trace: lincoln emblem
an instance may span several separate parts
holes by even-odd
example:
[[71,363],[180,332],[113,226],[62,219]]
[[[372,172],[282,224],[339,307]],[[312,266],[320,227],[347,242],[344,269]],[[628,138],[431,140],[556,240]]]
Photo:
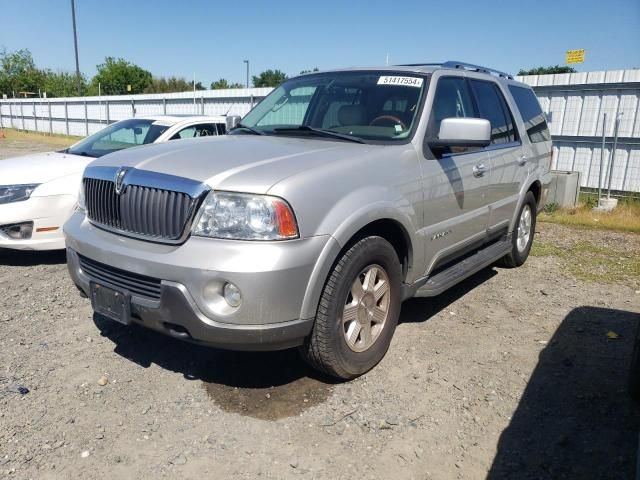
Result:
[[122,167],[120,167],[117,171],[115,177],[115,192],[118,196],[122,193],[123,193],[125,185],[124,184],[124,177],[126,176],[127,170],[126,168]]

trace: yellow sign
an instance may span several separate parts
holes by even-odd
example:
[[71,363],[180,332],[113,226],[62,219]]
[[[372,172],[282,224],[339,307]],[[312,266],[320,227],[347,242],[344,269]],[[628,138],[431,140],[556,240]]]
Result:
[[127,91],[129,91],[129,93],[132,89],[131,85],[129,83],[127,86]]
[[584,49],[578,49],[574,50],[568,50],[566,53],[566,59],[565,64],[573,64],[584,63],[585,51]]

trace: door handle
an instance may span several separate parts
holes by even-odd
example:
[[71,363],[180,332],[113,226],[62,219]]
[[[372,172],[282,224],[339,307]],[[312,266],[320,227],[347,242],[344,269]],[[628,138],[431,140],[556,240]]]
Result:
[[486,173],[488,169],[487,168],[484,164],[480,163],[475,165],[472,170],[474,177],[482,177]]
[[519,166],[523,166],[527,163],[528,159],[526,155],[522,155],[519,159],[518,162]]

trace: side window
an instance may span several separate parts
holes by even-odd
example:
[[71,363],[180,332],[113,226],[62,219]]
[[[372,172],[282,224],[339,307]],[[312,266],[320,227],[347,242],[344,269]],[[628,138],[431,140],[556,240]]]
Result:
[[199,137],[208,136],[217,136],[217,129],[215,124],[205,123],[207,124],[198,124],[187,127],[181,130],[174,134],[171,140],[180,139]]
[[509,86],[509,90],[513,97],[517,107],[522,117],[529,138],[532,143],[550,141],[551,139],[545,118],[538,101],[533,91],[528,88],[513,86]]
[[480,117],[489,120],[491,124],[491,145],[509,143],[515,141],[515,133],[513,121],[504,99],[496,84],[490,82],[472,79],[470,82],[476,97]]
[[217,136],[217,129],[215,124],[207,123],[203,124],[195,125],[196,130],[195,137],[213,136]]
[[171,140],[179,139],[192,138],[195,136],[196,130],[194,126],[192,126],[183,129],[179,131],[171,137]]
[[225,135],[226,133],[226,124],[220,123],[217,124],[218,135]]
[[473,104],[466,80],[461,77],[443,77],[438,82],[432,108],[432,135],[437,137],[442,120],[446,118],[457,117],[476,117]]

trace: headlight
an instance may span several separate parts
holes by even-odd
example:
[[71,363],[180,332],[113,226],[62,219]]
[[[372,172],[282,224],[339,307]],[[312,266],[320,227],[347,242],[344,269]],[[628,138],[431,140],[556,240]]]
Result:
[[280,240],[298,238],[298,229],[294,214],[287,202],[282,199],[270,196],[222,192],[210,192],[201,207],[192,231],[193,235],[219,238],[245,240]]
[[4,204],[9,203],[27,200],[35,189],[40,184],[21,184],[23,185],[18,185],[0,186],[0,204]]
[[86,207],[85,204],[85,192],[84,181],[80,181],[80,187],[78,192],[77,199],[76,210],[79,210],[84,211]]

